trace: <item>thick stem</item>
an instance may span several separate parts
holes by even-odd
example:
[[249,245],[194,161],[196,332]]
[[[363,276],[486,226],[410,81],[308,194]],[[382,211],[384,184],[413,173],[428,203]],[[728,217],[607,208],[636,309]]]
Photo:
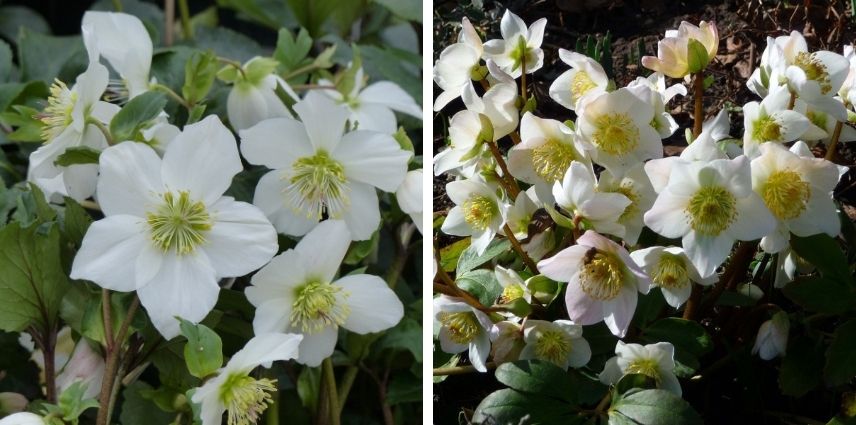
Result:
[[49,403],[57,403],[56,374],[55,355],[56,335],[56,331],[52,329],[48,331],[47,335],[44,334],[42,350],[44,358],[45,388],[46,386],[46,398]]
[[843,122],[839,121],[836,124],[836,125],[825,156],[825,160],[832,161],[835,154],[837,143],[838,143],[843,126]]
[[[96,425],[108,425],[111,414],[111,401],[113,394],[113,388],[116,383],[120,360],[121,348],[131,322],[139,306],[139,298],[135,296],[133,302],[129,308],[118,333],[115,339],[107,343],[108,349],[106,355],[106,362],[104,375],[102,381],[101,391],[99,397],[99,408]],[[105,339],[109,341],[113,336],[112,332],[108,333],[105,328]]]
[[704,118],[703,103],[704,81],[704,77],[703,72],[698,72],[694,74],[694,119],[693,135],[694,139],[698,137],[702,131],[702,126]]
[[607,392],[607,393],[601,400],[595,408],[596,412],[600,413],[604,411],[609,405],[611,400],[611,392]]
[[527,89],[526,68],[526,60],[525,62],[526,57],[525,52],[522,56],[521,63],[521,95],[524,106],[527,100]]
[[327,357],[322,364],[322,373],[325,379],[325,383],[328,399],[328,409],[331,425],[340,425],[339,404],[335,376],[331,357]]
[[511,176],[508,170],[507,165],[496,143],[492,142],[485,142],[488,146],[495,160],[503,173],[500,179],[512,199],[516,199],[520,191],[520,190],[516,182]]
[[265,412],[266,420],[266,425],[280,425],[279,416],[279,407],[280,395],[279,391],[275,391],[271,394],[272,402],[269,406]]
[[179,6],[180,18],[183,36],[185,40],[189,40],[193,38],[193,34],[192,27],[190,21],[190,16],[188,4],[187,0],[179,0],[178,4]]
[[703,313],[713,309],[718,299],[726,289],[733,289],[736,285],[740,273],[747,268],[753,257],[758,243],[757,241],[745,241],[741,242],[727,267],[709,295],[708,299],[702,309]]
[[91,118],[86,121],[89,124],[95,125],[101,132],[104,136],[109,146],[110,145],[114,145],[115,141],[112,136],[111,132],[107,126],[97,119]]
[[512,230],[507,223],[504,225],[504,229],[505,235],[512,245],[514,249],[521,257],[524,262],[534,274],[539,274],[536,263],[529,256],[525,251],[520,243],[517,239]]
[[789,102],[787,106],[788,111],[789,110],[793,110],[793,109],[795,105],[796,97],[796,93],[792,92],[790,94]]
[[341,383],[338,389],[339,401],[338,414],[341,415],[350,391],[360,369],[357,366],[351,365],[346,370]]
[[702,291],[700,285],[694,284],[691,289],[691,294],[689,298],[686,303],[682,318],[686,320],[692,320],[695,315],[701,300]]
[[165,0],[164,3],[165,27],[164,30],[164,42],[165,46],[170,47],[173,43],[174,37],[173,28],[174,30],[175,12],[175,0]]
[[396,255],[386,274],[385,279],[389,287],[394,289],[397,284],[409,256],[409,247],[410,241],[416,226],[409,223],[406,223],[399,227],[401,230],[400,234],[401,238],[398,242],[396,248]]
[[112,352],[114,348],[112,323],[110,293],[108,289],[102,289],[101,296],[102,317],[105,337],[105,343],[107,352]]
[[[436,376],[460,375],[478,372],[474,367],[470,365],[464,366],[457,366],[453,367],[437,368],[433,369],[432,375]],[[486,368],[489,370],[495,368],[497,365],[493,362],[486,363]]]

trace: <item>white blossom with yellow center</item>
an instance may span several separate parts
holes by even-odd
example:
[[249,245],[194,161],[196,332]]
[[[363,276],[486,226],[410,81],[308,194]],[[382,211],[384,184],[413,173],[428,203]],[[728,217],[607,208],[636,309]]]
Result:
[[583,327],[568,320],[558,320],[551,322],[539,320],[527,320],[524,326],[524,339],[525,345],[520,354],[520,360],[535,359],[547,361],[565,370],[569,367],[578,368],[585,366],[591,358],[591,349],[588,343],[583,337]]
[[680,384],[675,374],[674,347],[671,343],[663,342],[645,345],[624,343],[623,341],[618,341],[615,350],[616,356],[608,359],[599,377],[602,383],[609,385],[615,384],[626,374],[640,374],[651,378],[656,384],[657,388],[672,392],[679,396],[683,393]]
[[527,239],[529,236],[529,225],[531,224],[533,215],[539,209],[538,204],[539,200],[535,193],[534,187],[531,187],[525,191],[521,191],[514,203],[507,210],[506,221],[515,236],[519,240]]
[[544,32],[547,22],[547,18],[541,18],[528,27],[522,19],[506,8],[500,23],[500,28],[502,39],[487,40],[484,44],[484,56],[493,61],[506,73],[515,79],[521,76],[525,67],[525,73],[530,74],[540,69],[543,65],[544,54],[541,48]]
[[489,331],[494,324],[485,313],[466,304],[463,299],[441,295],[433,299],[433,306],[434,328],[439,330],[437,338],[440,342],[440,347],[443,352],[454,354],[468,350],[469,359],[475,369],[481,372],[487,372],[486,361],[491,349],[491,343]]
[[630,253],[631,258],[650,276],[654,285],[660,288],[667,303],[674,308],[679,308],[689,297],[694,282],[706,286],[715,283],[717,278],[715,274],[706,277],[702,277],[685,253],[680,247],[669,247],[655,246],[635,251]]
[[600,174],[596,191],[604,193],[617,193],[625,196],[631,202],[624,209],[618,218],[617,223],[625,227],[623,239],[630,245],[635,245],[644,226],[643,219],[643,214],[652,206],[657,195],[641,163],[627,169],[620,175],[615,175],[606,169]]
[[495,276],[502,289],[498,302],[502,304],[507,304],[521,298],[528,302],[532,301],[532,295],[523,279],[519,275],[516,271],[497,265],[494,271]]
[[433,111],[439,111],[451,101],[461,96],[465,88],[469,85],[474,73],[478,74],[479,67],[484,49],[482,42],[469,20],[465,16],[461,22],[462,27],[459,33],[457,42],[444,48],[434,66],[433,71],[433,80],[442,91],[435,100],[433,107]]
[[553,195],[557,204],[573,216],[578,217],[593,227],[595,231],[623,237],[626,231],[624,225],[620,222],[620,218],[627,208],[633,204],[632,200],[616,189],[615,193],[598,191],[598,184],[592,168],[588,165],[574,161],[570,166],[561,182],[554,183],[553,190]]
[[551,98],[564,107],[579,113],[587,101],[607,91],[610,81],[602,66],[595,60],[582,54],[559,48],[559,59],[572,68],[566,71],[557,77],[549,88],[549,94]]
[[825,137],[826,133],[821,129],[813,124],[808,118],[799,112],[787,109],[790,95],[786,87],[775,88],[762,102],[748,102],[743,108],[745,130],[743,140],[745,154],[753,159],[759,155],[759,145],[767,143],[774,143],[781,144],[793,141],[805,135],[810,139]]
[[483,253],[498,231],[502,228],[506,216],[507,206],[499,200],[494,189],[483,182],[473,179],[453,181],[446,185],[447,195],[456,205],[449,212],[441,228],[444,233],[457,236],[472,236],[472,245],[479,255]]

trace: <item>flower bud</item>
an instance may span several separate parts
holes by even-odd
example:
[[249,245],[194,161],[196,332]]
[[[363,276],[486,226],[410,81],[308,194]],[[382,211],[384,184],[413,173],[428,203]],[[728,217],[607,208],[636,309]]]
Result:
[[786,313],[779,311],[769,320],[763,323],[760,327],[757,335],[755,344],[752,350],[752,354],[758,353],[761,358],[765,360],[770,360],[778,356],[784,356],[786,351],[788,339],[788,334],[790,325],[788,317]]

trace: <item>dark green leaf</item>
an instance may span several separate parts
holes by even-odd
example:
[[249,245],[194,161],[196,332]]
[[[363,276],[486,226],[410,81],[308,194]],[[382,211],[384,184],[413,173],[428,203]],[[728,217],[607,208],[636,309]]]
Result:
[[831,386],[835,386],[844,384],[850,381],[856,374],[856,335],[856,319],[852,319],[837,327],[834,333],[833,338],[826,352],[826,364],[824,368],[824,377],[827,384]]
[[516,362],[504,363],[497,368],[495,375],[497,380],[511,388],[522,392],[542,395],[570,402],[574,399],[575,388],[571,384],[566,371],[549,362],[538,360],[521,360]]
[[320,390],[321,368],[319,367],[314,368],[306,367],[300,372],[297,382],[297,392],[304,406],[310,411],[315,411],[317,406],[318,394]]
[[422,394],[421,378],[415,376],[409,373],[394,374],[389,385],[386,402],[393,405],[410,402],[421,402]]
[[805,336],[800,336],[791,340],[788,345],[787,352],[782,362],[779,377],[779,385],[783,394],[795,397],[800,397],[820,384],[822,379],[821,371],[824,365],[824,357],[823,348],[812,339]]
[[11,80],[12,64],[12,52],[10,46],[4,41],[0,39],[0,83],[6,82]]
[[0,36],[10,40],[15,40],[18,35],[21,28],[27,28],[28,30],[44,34],[50,34],[51,30],[46,20],[39,14],[28,7],[13,5],[9,5],[0,7]]
[[223,364],[222,342],[219,336],[212,330],[206,326],[201,324],[194,324],[184,319],[179,318],[181,333],[187,338],[187,342],[184,347],[184,356],[189,372],[194,376],[200,378],[204,378],[216,372]]
[[137,381],[124,389],[122,395],[123,400],[120,417],[120,423],[124,425],[141,425],[166,424],[172,422],[175,415],[164,411],[158,408],[154,402],[143,397],[141,393],[153,389],[150,385],[142,381]]
[[511,247],[510,241],[506,240],[493,240],[482,254],[478,256],[476,249],[472,246],[468,247],[461,253],[457,263],[456,272],[460,275],[472,270],[509,250]]
[[[39,80],[49,84],[60,75],[60,72],[68,61],[79,54],[85,56],[82,40],[80,36],[67,36],[57,37],[34,32],[30,28],[22,27],[18,36],[18,55],[22,81]],[[67,80],[68,87],[72,86],[72,82]]]
[[655,389],[649,389],[638,391],[633,390],[614,401],[609,411],[609,424],[617,424],[629,423],[645,425],[683,425],[702,424],[703,422],[699,414],[694,410],[690,404],[677,395],[668,391]]
[[856,296],[850,287],[840,282],[823,277],[816,276],[795,281],[788,284],[783,288],[783,292],[790,300],[808,310],[832,314],[838,314],[846,311],[856,305]]
[[379,341],[374,346],[374,350],[378,351],[386,348],[410,351],[417,362],[422,362],[422,328],[418,321],[408,317],[406,317],[394,327],[385,332]]
[[847,283],[853,286],[853,279],[849,270],[847,261],[841,248],[835,239],[823,233],[821,233],[807,237],[800,237],[793,235],[790,242],[792,248],[799,256],[813,265],[819,270],[824,277]]
[[167,101],[164,94],[153,91],[149,91],[135,97],[128,102],[113,118],[110,123],[110,131],[115,142],[120,142],[130,140],[134,140],[135,135],[145,124],[158,116],[166,105]]
[[[45,98],[50,94],[47,85],[41,81],[31,81],[26,83],[4,83],[0,84],[0,112],[4,112],[12,105],[23,103],[30,98]],[[18,126],[21,125],[12,118],[7,118],[4,114],[3,118],[9,125]],[[34,113],[30,113],[27,118],[31,118]],[[33,108],[28,109],[35,111]]]
[[387,8],[397,16],[411,21],[422,22],[422,0],[375,0],[380,4]]
[[650,343],[659,342],[669,342],[673,344],[677,350],[684,350],[695,356],[700,356],[710,351],[713,347],[711,339],[709,335],[701,325],[694,321],[671,317],[654,322],[643,331],[642,339]]
[[88,146],[73,146],[68,148],[61,154],[60,154],[54,162],[55,165],[60,166],[68,166],[78,164],[98,164],[100,155],[100,151]]
[[[15,127],[15,130],[7,135],[8,140],[18,142],[43,142],[42,131],[44,127],[44,123],[36,117],[39,111],[33,108],[23,105],[11,105],[10,111],[0,113],[0,120],[11,126]],[[37,81],[32,83],[34,83],[44,87],[44,83]]]
[[195,45],[200,48],[213,50],[219,56],[223,57],[243,63],[256,56],[260,56],[264,54],[262,47],[253,39],[245,35],[222,26],[219,26],[214,28],[200,27],[195,36]]
[[557,400],[540,395],[523,393],[512,389],[503,389],[492,393],[482,400],[476,408],[471,421],[476,424],[513,424],[542,425],[563,424],[567,425],[583,423],[586,418],[578,414],[577,410],[571,404],[559,402]]
[[488,306],[493,305],[502,292],[502,288],[495,276],[493,270],[478,269],[480,270],[473,270],[458,276],[456,282],[459,287],[473,295],[479,300],[482,305]]

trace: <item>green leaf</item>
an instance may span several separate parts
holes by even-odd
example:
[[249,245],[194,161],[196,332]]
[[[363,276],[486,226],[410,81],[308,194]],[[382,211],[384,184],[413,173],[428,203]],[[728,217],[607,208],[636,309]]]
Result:
[[609,410],[609,424],[622,424],[626,423],[646,425],[683,425],[702,424],[703,422],[700,416],[689,403],[669,391],[654,389],[636,391],[632,390],[614,401]]
[[244,67],[247,81],[254,86],[260,84],[265,77],[274,73],[279,64],[277,61],[271,58],[263,57],[256,57],[248,62]]
[[391,405],[412,402],[421,402],[422,398],[422,387],[421,378],[416,377],[412,374],[408,373],[399,373],[393,375],[388,388],[386,402]]
[[856,305],[856,296],[850,287],[840,282],[823,277],[814,276],[789,283],[783,289],[784,295],[797,304],[808,310],[831,314],[841,314]]
[[502,288],[492,270],[479,269],[470,271],[459,275],[456,281],[457,285],[477,298],[482,305],[488,306],[493,305],[502,292]]
[[6,82],[11,80],[12,64],[12,52],[9,44],[2,40],[0,40],[0,82]]
[[54,162],[54,165],[61,166],[68,166],[78,164],[98,164],[100,155],[100,151],[88,146],[73,146],[68,148],[61,154],[60,154]]
[[216,4],[220,7],[233,9],[237,12],[240,19],[247,20],[258,23],[276,31],[283,27],[289,28],[297,26],[292,12],[285,1],[278,0],[217,0]]
[[394,327],[385,332],[373,347],[373,351],[379,351],[387,348],[391,349],[406,350],[412,354],[416,362],[421,363],[423,359],[422,346],[422,328],[418,321],[408,317],[407,316]]
[[512,424],[543,425],[560,424],[567,425],[584,423],[586,417],[579,415],[575,407],[568,403],[557,402],[557,400],[540,395],[523,393],[512,389],[504,389],[494,392],[483,399],[475,409],[472,419],[472,423],[479,424]]
[[628,374],[621,377],[614,387],[617,394],[623,394],[635,388],[642,389],[656,389],[656,381],[652,378],[643,374]]
[[824,355],[822,346],[812,339],[806,336],[799,336],[790,340],[785,357],[782,361],[779,377],[779,385],[783,394],[795,397],[800,397],[821,384],[822,376],[821,372],[824,365]]
[[[42,131],[44,127],[44,123],[35,117],[40,112],[33,108],[23,105],[11,105],[11,111],[0,113],[0,120],[11,126],[15,127],[16,130],[6,136],[8,140],[18,142],[43,142]],[[39,82],[33,82],[43,87],[45,83]],[[2,97],[2,87],[0,87],[0,97]]]
[[852,319],[837,327],[834,333],[833,338],[826,352],[826,364],[823,370],[823,374],[826,382],[829,386],[835,386],[844,384],[850,381],[856,374],[856,362],[853,361],[856,356],[856,319]]
[[343,262],[344,263],[350,265],[357,265],[369,256],[377,249],[379,242],[379,232],[375,231],[372,235],[370,239],[362,241],[358,241],[351,244]]
[[219,56],[231,59],[243,63],[256,56],[264,55],[264,51],[258,42],[243,34],[222,26],[213,28],[203,27],[198,28],[194,39],[196,47],[213,50]]
[[466,273],[508,251],[511,247],[511,242],[507,240],[493,240],[482,254],[478,255],[477,251],[474,246],[470,246],[463,251],[458,258],[456,270],[459,275]]
[[166,105],[167,101],[164,94],[153,91],[149,91],[135,97],[128,102],[113,118],[110,123],[110,131],[115,141],[120,142],[130,140],[135,140],[135,136],[145,124],[158,116],[163,110]]
[[672,343],[677,350],[684,350],[695,356],[700,356],[710,351],[713,347],[710,336],[700,324],[694,321],[671,317],[659,320],[644,329],[642,339],[648,342],[659,342],[663,341]]
[[387,8],[397,16],[404,19],[417,22],[422,22],[422,0],[374,0],[378,3]]
[[[106,343],[104,322],[101,291],[96,290],[89,291],[85,294],[75,293],[74,299],[64,298],[62,308],[64,314],[67,307],[73,307],[65,303],[75,301],[80,301],[78,297],[85,296],[85,304],[83,308],[83,314],[81,318],[80,333],[91,340],[104,344]],[[110,303],[113,338],[117,336],[127,311],[127,306],[130,301],[130,295],[121,293],[112,293],[110,299]],[[66,313],[61,316],[66,319]]]
[[[0,112],[4,112],[12,105],[24,103],[29,99],[33,98],[37,98],[41,100],[48,97],[49,93],[48,85],[41,81],[30,81],[25,83],[4,83],[0,84]],[[13,121],[8,124],[17,126],[18,124]],[[29,115],[30,119],[35,113]],[[30,108],[37,113],[37,110]]]
[[287,4],[291,7],[295,17],[301,26],[307,29],[310,35],[314,37],[320,33],[322,26],[330,16],[339,4],[338,0],[287,0]]
[[189,61],[185,64],[185,78],[182,93],[184,99],[191,104],[195,104],[201,101],[206,97],[214,82],[219,64],[216,56],[212,51],[201,52],[197,51],[192,54]]
[[410,138],[407,134],[403,127],[399,127],[397,131],[393,136],[393,137],[398,143],[401,149],[414,153],[415,152],[412,140]]
[[316,411],[318,396],[320,389],[321,371],[321,367],[305,367],[299,374],[296,387],[298,394],[304,406],[310,411]]
[[704,70],[710,60],[707,50],[703,44],[697,40],[690,38],[687,45],[687,55],[688,73],[697,73]]
[[571,384],[566,371],[549,362],[538,360],[521,360],[516,362],[504,363],[498,367],[495,374],[497,380],[511,388],[523,392],[543,395],[568,402],[574,401],[575,388]]
[[33,226],[22,229],[19,223],[12,223],[0,230],[0,279],[0,329],[11,332],[20,331],[33,324],[44,331],[56,325],[57,314],[64,294],[68,289],[68,280],[62,266],[60,256],[60,236],[58,226]]
[[8,40],[15,40],[18,35],[21,28],[26,28],[31,31],[44,34],[50,34],[51,32],[49,24],[41,15],[30,8],[22,6],[12,5],[0,7],[0,35]]
[[308,32],[305,28],[301,28],[296,37],[286,28],[279,29],[276,47],[272,57],[279,62],[280,66],[283,71],[288,71],[296,69],[307,57],[311,50],[313,41]]
[[[81,54],[86,57],[80,36],[66,36],[58,37],[41,34],[25,27],[22,27],[18,36],[18,55],[21,74],[21,81],[40,80],[49,84],[60,75],[62,68],[73,58]],[[67,81],[68,86],[72,85],[72,81]]]
[[455,271],[459,259],[465,249],[471,245],[471,238],[468,237],[457,241],[440,249],[440,267],[447,272]]
[[201,324],[194,324],[184,319],[178,318],[181,322],[180,326],[181,332],[188,340],[184,347],[184,356],[189,372],[194,376],[200,378],[204,378],[216,372],[223,364],[222,342],[218,334],[206,326]]
[[164,411],[158,408],[156,404],[152,401],[143,397],[141,393],[152,390],[151,386],[140,379],[124,389],[122,398],[123,400],[119,422],[124,425],[140,425],[167,424],[173,421],[175,415]]
[[[99,404],[94,398],[84,398],[85,393],[89,384],[86,384],[82,381],[77,381],[70,386],[61,393],[58,401],[58,405],[65,421],[69,422],[74,421],[86,410],[90,408],[98,408]],[[84,340],[77,343],[86,343]]]
[[841,248],[835,239],[823,233],[807,237],[800,237],[792,235],[790,243],[793,250],[803,259],[815,266],[821,272],[822,276],[842,282],[853,286],[853,279],[848,267],[848,262]]

